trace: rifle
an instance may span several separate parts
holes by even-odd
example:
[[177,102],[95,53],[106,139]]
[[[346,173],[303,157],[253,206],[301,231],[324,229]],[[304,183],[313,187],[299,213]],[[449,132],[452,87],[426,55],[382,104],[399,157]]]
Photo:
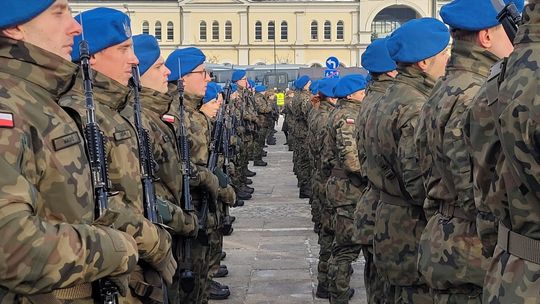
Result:
[[491,0],[493,6],[498,13],[497,17],[498,21],[502,24],[505,31],[511,43],[513,43],[518,29],[522,22],[521,16],[516,6],[512,1],[506,4],[501,0]]
[[[133,105],[134,113],[134,123],[139,144],[138,146],[139,162],[141,173],[141,180],[143,188],[143,193],[144,215],[148,220],[155,224],[159,225],[163,224],[161,218],[158,216],[155,189],[153,183],[158,180],[155,176],[155,161],[153,155],[148,131],[143,128],[141,114],[140,89],[141,91],[139,68],[138,66],[132,66],[132,77],[130,80],[134,95],[134,101]],[[168,304],[168,297],[167,288],[162,279],[161,282],[163,293],[163,303]]]
[[[177,138],[177,145],[179,149],[182,165],[182,169],[183,187],[182,191],[184,203],[184,211],[189,212],[193,212],[194,210],[192,204],[190,189],[191,168],[190,164],[189,143],[187,137],[187,133],[185,125],[183,97],[184,89],[182,77],[178,78],[177,88],[180,102],[179,123],[179,135]],[[183,259],[182,267],[182,271],[180,275],[180,286],[184,292],[188,293],[192,292],[195,286],[195,276],[193,272],[193,263],[191,255],[192,247],[191,239],[187,238],[182,242],[182,246],[181,250]],[[181,268],[178,267],[179,271]]]
[[[83,79],[84,95],[86,107],[86,116],[87,120],[84,129],[84,135],[87,148],[90,166],[91,167],[95,206],[95,218],[98,219],[105,214],[108,208],[108,197],[117,194],[110,192],[110,182],[108,176],[108,169],[105,148],[105,138],[103,133],[100,129],[95,117],[95,106],[93,97],[91,72],[89,58],[90,60],[89,48],[88,44],[83,38],[80,44],[81,69]],[[119,303],[118,297],[119,293],[118,287],[108,278],[102,278],[93,283],[93,297],[96,302],[107,304],[114,304]]]

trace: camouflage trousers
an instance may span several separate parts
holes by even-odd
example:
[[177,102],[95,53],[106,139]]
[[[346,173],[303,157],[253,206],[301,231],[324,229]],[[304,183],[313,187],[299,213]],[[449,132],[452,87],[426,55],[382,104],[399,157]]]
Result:
[[424,284],[425,285],[403,286],[396,286],[395,289],[396,290],[395,299],[394,303],[399,304],[433,304],[433,298],[429,290],[428,286]]
[[[221,229],[215,229],[209,236],[208,260],[208,264],[207,281],[211,281],[219,269],[221,258],[222,244],[223,238],[221,234]],[[204,290],[202,300],[203,298],[203,303],[208,303],[207,301],[209,294],[209,287],[207,284],[207,288]]]
[[268,132],[268,128],[264,127],[262,127],[256,135],[256,139],[254,142],[254,159],[257,160],[261,160],[262,158],[264,147],[266,141],[266,137]]
[[326,209],[326,212],[321,212],[321,216],[328,219],[321,222],[327,223],[323,225],[321,224],[321,228],[318,235],[319,236],[318,243],[320,246],[318,268],[318,272],[317,276],[318,284],[328,289],[328,273],[329,267],[328,263],[332,253],[332,246],[334,238],[334,233],[331,226],[327,224],[331,223],[332,214],[331,209]]
[[[364,274],[364,283],[366,291],[368,304],[378,304],[393,303],[395,292],[389,285],[389,283],[385,282],[378,272],[373,259],[373,247],[369,245],[362,245],[362,250],[364,257],[365,261]],[[392,290],[389,292],[387,291]]]
[[[191,239],[191,254],[193,267],[193,271],[195,276],[195,285],[194,290],[188,293],[182,290],[180,280],[181,269],[179,269],[173,278],[173,284],[169,289],[169,303],[172,304],[186,303],[195,304],[199,304],[206,300],[205,295],[208,281],[209,257],[209,246],[203,245],[199,239]],[[183,255],[179,249],[177,252],[177,261],[183,261]]]
[[321,197],[323,197],[321,191],[324,191],[324,184],[320,181],[313,178],[312,181],[311,186],[312,194],[310,200],[311,207],[312,221],[317,225],[315,226],[320,226],[321,218],[321,209],[322,205],[321,201]]
[[306,144],[306,138],[298,138],[296,145],[296,171],[300,187],[303,188],[309,187],[310,168],[311,170],[308,153],[309,153]]

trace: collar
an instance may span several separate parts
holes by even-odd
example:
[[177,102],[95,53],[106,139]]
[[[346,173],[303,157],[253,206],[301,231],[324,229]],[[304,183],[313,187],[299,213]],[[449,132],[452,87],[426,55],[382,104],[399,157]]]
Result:
[[435,78],[427,74],[422,71],[414,64],[410,65],[406,65],[399,63],[398,66],[398,74],[394,80],[395,82],[399,82],[410,86],[416,89],[426,96],[428,96],[435,84],[436,80]]
[[[116,111],[122,110],[127,104],[130,88],[121,84],[114,80],[92,69],[93,94],[95,101],[105,105]],[[83,79],[79,71],[74,89],[78,94],[84,95],[83,88]]]
[[166,114],[170,107],[172,100],[171,96],[166,93],[162,93],[152,89],[143,87],[140,93],[141,103],[142,107],[150,110],[160,115]]
[[394,78],[385,73],[378,76],[372,78],[372,80],[369,84],[367,89],[366,90],[366,96],[370,92],[372,91],[381,93],[385,93],[387,89],[392,83],[394,79]]
[[451,52],[451,57],[447,65],[446,71],[465,70],[479,75],[486,78],[489,75],[491,66],[500,59],[495,55],[489,51],[478,46],[470,42],[455,40]]

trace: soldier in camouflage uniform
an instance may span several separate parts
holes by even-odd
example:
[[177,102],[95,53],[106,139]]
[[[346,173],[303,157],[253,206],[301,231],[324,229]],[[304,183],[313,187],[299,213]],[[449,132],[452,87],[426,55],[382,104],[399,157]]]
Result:
[[300,198],[309,198],[311,194],[310,184],[309,186],[310,167],[306,141],[308,129],[307,122],[308,114],[311,107],[311,96],[309,91],[310,81],[308,76],[303,76],[296,80],[296,90],[292,104],[295,119],[294,138],[295,138],[294,151],[296,162],[296,171],[298,179],[298,183],[300,188],[299,195]]
[[[378,178],[375,164],[367,161],[366,153],[371,151],[365,136],[365,130],[373,127],[366,124],[368,117],[373,109],[377,107],[380,102],[384,101],[385,92],[396,75],[396,65],[388,53],[385,39],[379,39],[371,43],[362,55],[362,65],[369,72],[372,79],[368,86],[356,123],[359,159],[362,169],[363,178],[367,180],[369,174],[372,179]],[[379,274],[374,262],[373,253],[373,237],[375,221],[375,212],[379,201],[380,191],[373,183],[369,182],[358,203],[354,214],[355,226],[353,240],[361,244],[365,262],[364,273],[364,283],[366,290],[368,303],[392,303],[388,296],[395,293],[389,284]]]
[[[119,193],[109,198],[110,206],[122,210],[115,224],[116,228],[132,234],[137,241],[140,257],[144,261],[130,279],[130,303],[149,302],[145,292],[149,289],[155,291],[152,295],[152,300],[159,302],[163,301],[162,285],[153,285],[149,278],[144,276],[146,271],[149,275],[157,271],[166,283],[172,283],[172,277],[176,269],[176,262],[171,253],[171,235],[162,227],[143,217],[143,195],[136,132],[132,124],[118,113],[128,104],[129,89],[127,85],[131,74],[131,66],[139,63],[132,49],[129,16],[119,11],[103,7],[84,12],[82,16],[76,16],[78,23],[83,17],[85,38],[88,42],[91,58],[90,62],[94,71],[92,76],[96,118],[101,127],[106,139],[105,147],[112,190]],[[58,101],[83,128],[87,121],[82,76],[79,76],[72,89]],[[78,47],[82,37],[76,36],[71,60],[76,62],[80,60]],[[111,39],[102,40],[103,34]]]
[[[481,303],[482,286],[489,258],[482,254],[482,246],[476,230],[476,210],[471,179],[471,170],[470,156],[463,137],[463,115],[489,74],[489,69],[500,57],[507,56],[512,50],[511,44],[496,18],[497,14],[489,0],[480,0],[473,3],[465,0],[456,0],[442,7],[440,15],[452,30],[453,40],[451,59],[446,68],[447,73],[433,90],[420,119],[418,131],[427,140],[420,140],[419,151],[425,149],[428,153],[418,155],[420,160],[427,154],[432,163],[429,168],[423,168],[427,195],[426,201],[428,222],[420,240],[418,265],[432,291],[435,303]],[[434,208],[438,210],[432,215]]]
[[419,113],[435,83],[436,79],[444,74],[444,68],[448,57],[445,49],[450,39],[447,27],[441,22],[433,18],[422,18],[409,21],[396,30],[387,41],[387,47],[390,55],[398,64],[398,74],[393,83],[386,91],[386,96],[368,116],[367,125],[371,127],[365,129],[367,142],[370,152],[366,151],[367,161],[376,164],[377,173],[373,179],[374,170],[368,172],[369,181],[380,190],[380,200],[376,210],[374,234],[374,251],[376,267],[385,280],[396,286],[395,303],[433,303],[428,288],[417,270],[418,243],[426,222],[422,207],[425,197],[424,188],[413,139]]
[[320,214],[319,227],[320,225],[318,242],[320,247],[317,278],[318,282],[316,296],[320,298],[329,298],[328,287],[328,262],[330,258],[334,236],[332,221],[333,208],[328,203],[326,197],[326,185],[331,173],[332,168],[335,164],[335,157],[330,153],[325,154],[328,158],[324,158],[323,151],[324,145],[319,144],[325,140],[330,113],[334,110],[337,100],[334,96],[334,88],[338,81],[337,79],[324,79],[319,82],[318,91],[318,96],[321,101],[320,108],[320,114],[317,121],[317,131],[312,141],[318,143],[318,151],[313,151],[319,155],[318,161],[315,165],[315,182],[319,184],[319,191],[315,194],[319,203],[319,210],[314,210]]
[[[528,3],[523,13],[523,23],[520,27],[514,40],[515,49],[505,63],[505,68],[499,69],[495,68],[489,78],[487,86],[488,106],[490,112],[493,116],[503,155],[497,159],[496,172],[493,182],[505,192],[506,199],[495,203],[496,209],[502,204],[503,208],[499,220],[497,245],[484,282],[483,303],[540,303],[539,287],[540,283],[540,260],[538,255],[540,240],[538,229],[540,221],[538,186],[538,117],[537,113],[538,79],[538,67],[537,60],[540,49],[538,42],[540,37],[538,29],[540,22],[540,1],[535,0]],[[499,91],[496,85],[501,81]],[[491,203],[487,206],[491,209]]]
[[283,107],[282,112],[284,115],[284,122],[282,128],[282,130],[285,134],[289,151],[293,151],[294,139],[293,132],[294,124],[292,108],[292,102],[294,95],[294,90],[289,90],[285,97],[285,103]]
[[320,192],[323,185],[316,180],[317,175],[316,172],[317,165],[320,161],[320,156],[319,151],[321,147],[320,143],[315,141],[315,139],[319,130],[318,127],[319,118],[321,113],[320,106],[321,102],[317,90],[312,98],[313,106],[308,115],[308,134],[307,138],[309,155],[309,159],[311,170],[310,182],[312,194],[309,201],[311,208],[312,220],[314,224],[314,232],[318,234],[320,229],[320,203],[318,193]]
[[[81,28],[72,17],[66,0],[41,1],[4,1],[0,21],[0,147],[2,153],[0,157],[0,218],[1,248],[0,261],[0,303],[93,303],[91,282],[106,276],[113,277],[124,297],[127,292],[127,277],[123,275],[132,271],[136,265],[138,255],[136,242],[131,235],[109,227],[120,210],[112,208],[98,221],[94,221],[95,204],[90,170],[83,137],[74,121],[55,101],[72,86],[78,66],[70,62],[70,48],[64,44],[73,41],[73,37],[81,33]],[[38,29],[42,35],[38,36],[29,35]]]
[[254,166],[265,166],[268,164],[262,160],[263,156],[266,139],[270,131],[271,125],[273,121],[270,115],[272,114],[273,109],[270,104],[266,95],[266,87],[262,86],[256,86],[255,89],[255,93],[254,98],[256,111],[258,115],[259,130],[257,134],[255,149],[254,162]]
[[334,93],[339,99],[336,107],[329,116],[326,133],[323,143],[324,147],[322,157],[326,159],[334,157],[335,163],[327,184],[327,202],[333,209],[333,221],[335,236],[332,246],[332,253],[329,261],[328,276],[328,290],[330,294],[330,302],[335,304],[348,303],[354,292],[350,287],[351,263],[356,260],[361,250],[361,244],[352,238],[355,233],[354,216],[357,202],[367,184],[363,177],[357,149],[355,120],[358,116],[365,93],[366,81],[362,75],[353,74],[343,77],[334,88]]

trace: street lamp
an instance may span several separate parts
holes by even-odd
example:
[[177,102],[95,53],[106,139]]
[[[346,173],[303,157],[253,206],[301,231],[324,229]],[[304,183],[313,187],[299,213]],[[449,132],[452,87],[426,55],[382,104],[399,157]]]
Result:
[[277,37],[276,32],[276,28],[277,24],[275,20],[273,22],[274,26],[273,31],[274,36],[273,43],[274,61],[274,74],[275,76],[277,72],[276,63],[277,65],[276,52],[276,41]]

